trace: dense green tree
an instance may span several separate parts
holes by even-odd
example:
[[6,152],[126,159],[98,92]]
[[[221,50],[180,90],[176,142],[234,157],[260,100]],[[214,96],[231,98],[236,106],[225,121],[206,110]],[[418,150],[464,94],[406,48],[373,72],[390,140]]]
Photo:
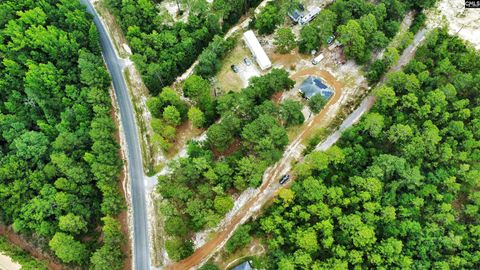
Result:
[[190,75],[185,81],[183,87],[183,91],[185,96],[190,97],[197,97],[205,94],[209,94],[210,92],[210,85],[208,81],[197,75]]
[[320,95],[313,95],[308,101],[308,105],[312,112],[317,113],[319,113],[323,108],[327,102],[324,97],[323,97]]
[[361,63],[365,62],[368,58],[369,54],[366,53],[366,41],[364,37],[364,33],[363,30],[358,22],[354,20],[350,20],[346,25],[342,25],[338,27],[339,38],[340,42],[345,45],[345,53],[348,57],[352,58]]
[[299,46],[299,50],[304,53],[309,53],[314,50],[315,50],[319,47],[320,41],[320,37],[319,37],[317,28],[313,25],[312,24],[308,24],[301,29],[300,33]]
[[87,222],[80,216],[77,216],[71,213],[68,214],[60,217],[59,220],[59,228],[64,231],[76,234],[86,231]]
[[302,124],[305,120],[304,116],[302,112],[303,106],[300,102],[292,100],[287,100],[283,101],[280,107],[280,114],[285,123],[286,126],[298,125]]
[[[0,39],[4,41],[0,49],[1,60],[0,73],[0,218],[4,224],[13,226],[17,233],[33,236],[32,241],[40,243],[45,239],[51,239],[50,245],[44,245],[48,252],[52,251],[58,258],[74,267],[89,267],[89,255],[96,252],[98,236],[93,230],[101,226],[100,221],[102,216],[118,214],[124,207],[122,194],[119,190],[118,179],[121,163],[118,153],[118,146],[114,136],[116,129],[111,117],[110,78],[100,54],[99,36],[92,18],[78,1],[63,1],[53,0],[40,2],[30,1],[4,1],[1,5]],[[121,248],[117,245],[109,249],[110,254],[120,254],[120,264],[123,260]],[[108,253],[103,251],[97,258],[103,259]]]
[[231,237],[227,242],[225,246],[225,250],[229,253],[232,253],[241,248],[242,248],[248,244],[252,241],[252,238],[249,234],[251,227],[248,225],[243,225],[239,226]]
[[255,16],[254,25],[261,35],[268,34],[272,34],[274,31],[277,25],[283,22],[283,15],[280,11],[279,7],[275,4],[269,3],[260,11],[260,13]]
[[[210,5],[202,1],[186,1],[186,5],[192,10],[186,21],[179,21],[172,23],[163,19],[156,8],[153,1],[145,0],[131,0],[127,1],[117,0],[108,0],[107,5],[113,12],[122,29],[125,34],[133,53],[132,58],[140,72],[143,80],[152,95],[157,95],[163,87],[170,85],[175,81],[176,77],[185,72],[195,61],[200,54],[198,70],[199,75],[207,77],[212,75],[217,71],[218,61],[230,45],[219,42],[220,37],[215,38],[216,35],[220,36],[236,23],[249,7],[254,7],[259,4],[260,0],[234,1],[217,0]],[[212,46],[208,45],[213,39]]]
[[363,123],[364,125],[364,129],[369,132],[369,134],[373,137],[378,137],[381,133],[384,126],[384,118],[381,114],[375,113],[369,113],[365,118]]
[[205,119],[204,114],[202,111],[195,107],[191,107],[188,112],[188,118],[192,123],[192,125],[198,128],[202,128],[205,123]]
[[104,225],[102,229],[103,233],[103,246],[99,249],[92,255],[91,260],[92,268],[97,270],[110,269],[116,269],[114,270],[122,269],[124,264],[124,255],[121,251],[121,246],[124,241],[124,237],[121,230],[119,222],[110,216],[107,216],[102,218]]
[[221,123],[217,123],[210,126],[210,127],[207,131],[207,140],[211,147],[217,149],[221,151],[226,150],[228,146],[232,143],[234,138],[234,134],[229,130],[227,126]]
[[195,73],[204,78],[208,78],[214,76],[221,68],[221,60],[234,46],[235,40],[230,38],[226,39],[219,36],[214,36],[213,40],[203,52],[199,55],[198,59],[198,63],[195,69]]
[[[175,236],[169,244],[170,252],[177,252],[187,240],[190,232],[215,227],[223,217],[234,206],[231,192],[239,192],[249,187],[256,188],[261,184],[264,170],[280,158],[288,140],[285,129],[281,126],[278,114],[267,115],[268,112],[277,110],[276,105],[268,100],[274,93],[291,88],[294,82],[288,78],[288,73],[283,70],[275,69],[261,77],[252,78],[250,85],[238,93],[231,93],[220,97],[218,101],[218,107],[221,118],[207,129],[205,141],[192,141],[188,143],[187,156],[171,163],[171,173],[159,177],[157,189],[164,199],[161,212],[166,216],[165,229],[168,235]],[[161,121],[154,121],[157,130],[163,132],[166,128],[160,125]]]
[[186,235],[188,231],[187,232],[187,227],[185,223],[181,217],[175,216],[171,216],[173,217],[168,217],[166,221],[165,222],[165,231],[167,234],[182,237]]
[[283,54],[290,53],[290,51],[294,49],[296,46],[295,36],[291,29],[289,28],[283,27],[285,28],[280,28],[276,31],[274,39],[275,50],[280,53]]
[[214,206],[218,213],[223,215],[229,212],[233,206],[234,203],[232,197],[228,196],[217,196],[214,201]]
[[319,40],[323,45],[327,45],[327,42],[328,38],[334,34],[334,32],[337,20],[337,15],[333,12],[331,10],[325,9],[323,9],[314,20],[312,23],[314,24],[318,31],[317,33],[319,38]]
[[281,190],[279,197],[254,226],[256,235],[262,235],[268,246],[266,257],[272,269],[322,269],[326,268],[355,269],[437,268],[442,269],[461,268],[476,269],[480,264],[480,260],[476,259],[478,234],[478,194],[476,190],[478,171],[475,165],[478,159],[477,147],[473,146],[480,138],[471,132],[476,129],[478,114],[467,116],[464,110],[478,110],[479,98],[467,101],[464,96],[476,91],[469,86],[460,84],[448,85],[448,77],[471,76],[478,73],[480,66],[459,59],[468,54],[479,54],[463,44],[458,38],[449,36],[445,30],[434,30],[417,52],[414,60],[406,66],[403,72],[397,72],[387,76],[386,84],[375,88],[376,103],[368,114],[362,118],[358,124],[344,131],[337,145],[324,152],[314,151],[307,155],[302,162],[295,166],[295,182],[290,186],[291,191]]
[[178,261],[186,257],[187,257],[193,253],[193,243],[190,241],[183,241],[179,238],[171,238],[173,239],[166,240],[165,247],[168,254],[171,259],[175,261]]
[[69,263],[73,262],[74,263],[82,263],[88,255],[85,245],[78,241],[73,238],[73,236],[64,233],[58,232],[54,236],[49,243],[50,248],[54,251],[55,255],[59,258],[64,262]]
[[169,124],[173,125],[174,126],[178,126],[181,122],[181,118],[180,113],[176,108],[175,106],[170,105],[166,107],[165,107],[162,114],[163,115],[163,119]]

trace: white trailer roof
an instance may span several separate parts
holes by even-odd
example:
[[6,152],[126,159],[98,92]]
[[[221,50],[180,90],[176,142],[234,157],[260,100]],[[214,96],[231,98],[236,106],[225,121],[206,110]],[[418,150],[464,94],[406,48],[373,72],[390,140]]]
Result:
[[269,58],[260,44],[253,31],[249,30],[243,34],[245,42],[249,48],[258,64],[262,70],[263,70],[267,69],[271,67],[271,62]]

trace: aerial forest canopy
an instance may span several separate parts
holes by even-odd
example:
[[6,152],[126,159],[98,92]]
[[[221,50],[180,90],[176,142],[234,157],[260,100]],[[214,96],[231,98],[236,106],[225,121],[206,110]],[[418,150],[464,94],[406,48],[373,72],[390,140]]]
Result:
[[[118,146],[114,138],[115,126],[111,116],[112,107],[109,94],[110,78],[100,55],[98,34],[92,19],[78,1],[62,0],[2,1],[0,7],[0,223],[12,225],[15,231],[28,236],[45,249],[49,247],[62,262],[86,267],[90,265],[96,269],[118,269],[122,267],[121,238],[118,222],[114,218],[123,208],[123,200],[117,183],[121,162],[118,156]],[[103,245],[97,241],[99,233],[97,227],[103,225],[104,230]]]
[[346,131],[338,144],[325,152],[313,152],[301,163],[296,166],[297,179],[291,188],[284,191],[257,225],[257,230],[267,238],[270,269],[478,269],[480,265],[480,193],[479,189],[480,173],[480,55],[456,37],[449,36],[445,30],[435,30],[417,51],[416,56],[402,71],[391,74],[386,84],[375,90],[376,104],[358,125]]
[[[167,23],[159,14],[154,2],[149,0],[107,0],[108,5],[113,11],[120,24],[133,51],[132,59],[141,73],[144,82],[153,95],[157,95],[163,87],[168,86],[194,63],[197,58],[213,39],[215,35],[221,35],[239,20],[248,8],[258,5],[261,0],[215,0],[212,4],[208,4],[204,1],[192,1],[187,22],[179,21],[172,23]],[[204,4],[194,5],[193,2],[204,2]],[[207,56],[205,54],[200,60],[205,61]],[[196,72],[206,72],[201,69]]]

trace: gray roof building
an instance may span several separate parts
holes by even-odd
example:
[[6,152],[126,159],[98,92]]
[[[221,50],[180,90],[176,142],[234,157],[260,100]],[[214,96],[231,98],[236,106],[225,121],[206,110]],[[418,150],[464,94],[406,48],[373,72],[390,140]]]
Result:
[[250,261],[246,261],[234,267],[232,270],[253,270],[255,269],[251,266]]
[[298,9],[294,9],[293,11],[288,12],[288,16],[290,17],[293,22],[298,23],[300,19],[301,19],[303,15],[302,14]]
[[325,85],[320,78],[312,77],[314,76],[309,76],[300,86],[299,91],[305,98],[309,99],[315,95],[319,94],[327,100],[333,95],[334,91]]

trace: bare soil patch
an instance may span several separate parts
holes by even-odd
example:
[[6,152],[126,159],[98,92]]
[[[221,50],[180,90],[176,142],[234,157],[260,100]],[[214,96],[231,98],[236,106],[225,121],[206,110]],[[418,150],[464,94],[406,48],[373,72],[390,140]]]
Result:
[[29,240],[20,235],[15,233],[11,227],[8,227],[3,224],[0,224],[0,234],[7,238],[7,240],[16,246],[22,249],[33,257],[39,260],[47,262],[48,267],[53,270],[71,269],[66,266],[60,263],[51,255],[43,251],[31,244]]
[[171,159],[175,156],[182,150],[189,140],[198,136],[203,132],[203,131],[204,130],[193,127],[193,126],[190,121],[187,121],[183,123],[178,127],[177,126],[176,132],[175,141],[173,145],[170,149],[166,157],[170,160]]

